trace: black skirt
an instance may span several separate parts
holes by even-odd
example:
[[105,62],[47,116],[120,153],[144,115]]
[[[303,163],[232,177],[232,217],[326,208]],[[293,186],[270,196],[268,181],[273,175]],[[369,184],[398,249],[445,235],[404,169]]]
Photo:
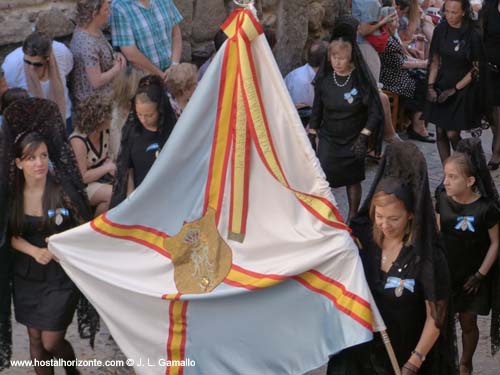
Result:
[[[14,261],[13,294],[15,317],[18,322],[29,327],[45,331],[61,331],[66,329],[72,321],[79,297],[79,291],[58,263],[52,260],[46,265],[42,265],[36,262],[34,258],[14,249]],[[43,225],[43,218],[25,215],[25,222],[23,228],[23,237],[26,241],[39,248],[45,247],[45,238],[50,236],[53,232]],[[65,230],[72,226],[72,221],[65,219],[58,229]]]
[[365,179],[365,163],[364,159],[356,159],[351,149],[353,145],[341,145],[332,143],[332,139],[329,137],[322,137],[320,133],[319,140],[319,144],[318,157],[322,168],[330,185],[331,188],[353,185],[359,183]]
[[500,70],[499,72],[500,66],[495,66],[495,68],[494,69],[490,69],[490,77],[489,77],[492,102],[493,106],[500,106]]
[[25,326],[45,331],[60,331],[64,330],[71,324],[78,300],[78,292],[74,284],[68,277],[47,281],[38,281],[27,279],[15,274],[14,279],[14,307],[16,320]]

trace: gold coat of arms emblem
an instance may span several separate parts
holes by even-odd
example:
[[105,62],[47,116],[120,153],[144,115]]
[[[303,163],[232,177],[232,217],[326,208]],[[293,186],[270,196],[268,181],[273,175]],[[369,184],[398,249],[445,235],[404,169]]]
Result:
[[232,262],[232,251],[220,235],[217,228],[215,210],[208,208],[206,214],[200,219],[190,223],[186,223],[181,230],[176,236],[165,239],[164,244],[166,249],[171,254],[171,258],[174,265],[174,278],[176,286],[179,292],[183,294],[196,294],[209,293],[214,289],[225,279],[231,268]]

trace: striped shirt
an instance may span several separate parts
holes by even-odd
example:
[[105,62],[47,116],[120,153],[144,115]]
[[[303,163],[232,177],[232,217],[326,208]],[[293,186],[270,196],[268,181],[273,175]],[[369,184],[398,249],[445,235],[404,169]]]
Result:
[[112,11],[111,16],[112,42],[115,47],[136,45],[141,52],[156,66],[162,70],[164,70],[170,66],[172,53],[172,28],[183,20],[182,16],[177,9],[172,0],[150,0],[150,7],[147,8],[137,0],[114,0],[111,7]]

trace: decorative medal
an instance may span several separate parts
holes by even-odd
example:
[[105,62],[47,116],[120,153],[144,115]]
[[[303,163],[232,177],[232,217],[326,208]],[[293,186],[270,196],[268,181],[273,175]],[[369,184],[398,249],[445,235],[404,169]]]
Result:
[[460,227],[462,231],[467,231],[468,228],[467,219],[466,220],[465,216],[461,222],[461,223]]
[[457,230],[475,232],[474,223],[475,219],[474,216],[458,216],[457,219],[457,223],[454,228]]
[[355,88],[354,88],[349,92],[344,93],[344,99],[350,104],[352,104],[354,100],[354,97],[358,94],[358,90]]
[[386,283],[384,287],[384,289],[390,289],[395,288],[394,293],[397,298],[401,297],[403,294],[404,289],[406,289],[411,292],[413,293],[414,292],[415,284],[415,279],[402,279],[397,277],[391,276],[387,278]]
[[401,279],[400,284],[396,289],[395,287],[395,296],[398,298],[402,296],[404,288],[404,280],[402,280]]
[[63,220],[63,215],[62,217],[61,213],[57,213],[55,219],[55,224],[58,226],[62,224]]
[[55,217],[54,221],[57,226],[61,225],[63,222],[63,216],[69,216],[69,212],[66,208],[62,207],[63,208],[58,208],[54,210],[50,209],[49,211],[48,209],[48,217],[51,218]]
[[147,147],[146,152],[154,151],[155,158],[157,158],[161,150],[159,144],[157,143],[152,143]]

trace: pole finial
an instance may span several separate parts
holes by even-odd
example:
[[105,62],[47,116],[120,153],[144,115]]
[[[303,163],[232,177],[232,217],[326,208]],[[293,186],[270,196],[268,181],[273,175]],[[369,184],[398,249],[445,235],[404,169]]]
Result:
[[247,8],[254,4],[254,0],[233,0],[233,1],[237,6]]

